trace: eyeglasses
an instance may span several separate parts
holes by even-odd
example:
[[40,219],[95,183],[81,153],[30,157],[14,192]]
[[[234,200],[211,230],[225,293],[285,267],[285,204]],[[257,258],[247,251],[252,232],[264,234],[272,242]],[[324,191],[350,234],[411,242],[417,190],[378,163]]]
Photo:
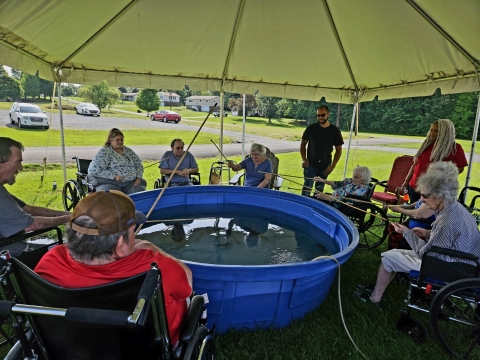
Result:
[[431,194],[421,194],[423,193],[419,194],[422,195],[420,196],[426,199],[428,199],[430,195]]
[[317,117],[324,117],[328,115],[328,113],[325,113],[321,114],[317,114]]

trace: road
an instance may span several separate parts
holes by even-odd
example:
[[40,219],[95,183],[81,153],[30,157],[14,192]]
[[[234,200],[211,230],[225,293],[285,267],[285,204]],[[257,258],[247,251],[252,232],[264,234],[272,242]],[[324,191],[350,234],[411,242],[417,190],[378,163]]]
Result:
[[[107,131],[113,127],[117,127],[123,130],[136,129],[158,129],[188,131],[198,131],[198,126],[193,125],[156,122],[148,120],[106,117],[92,117],[74,114],[63,114],[64,129],[76,129],[103,130]],[[388,147],[388,144],[398,144],[404,142],[416,142],[420,144],[423,140],[418,140],[379,136],[366,139],[358,140],[358,148],[368,150],[378,150],[415,155],[416,149],[393,147]],[[248,152],[251,143],[256,142],[263,144],[275,153],[283,153],[299,151],[300,142],[275,139],[256,135],[246,134],[245,139],[245,151]],[[24,153],[24,163],[41,163],[46,155],[49,163],[61,163],[62,155],[60,147],[39,148],[27,147]],[[158,160],[164,152],[171,149],[166,145],[148,145],[146,146],[130,146],[142,160]],[[72,147],[68,145],[65,150],[67,161],[72,162],[71,158],[75,156],[88,159],[93,157],[101,146]],[[240,155],[242,147],[241,140],[241,132],[224,131],[225,135],[233,139],[234,143],[224,145],[223,151],[226,156]],[[198,145],[193,144],[191,150],[197,158],[218,156],[218,151],[212,144]],[[0,127],[17,127],[10,124],[8,110],[0,110]],[[51,129],[60,129],[59,122],[59,114],[53,113],[52,118]],[[204,127],[201,132],[214,134],[218,136],[220,130]],[[480,156],[475,154],[475,162],[480,162]],[[357,142],[355,139],[352,143],[352,149],[357,146]]]

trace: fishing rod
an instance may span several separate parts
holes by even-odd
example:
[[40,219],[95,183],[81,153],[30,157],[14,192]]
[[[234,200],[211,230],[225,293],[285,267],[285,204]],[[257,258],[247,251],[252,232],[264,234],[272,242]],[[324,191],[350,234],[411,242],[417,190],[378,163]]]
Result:
[[214,145],[222,156],[224,157],[227,162],[231,161],[230,160],[229,161],[225,155],[224,155],[220,149],[212,139],[209,140],[214,144]]
[[[212,107],[204,120],[184,153],[173,170],[164,186],[154,202],[146,215],[147,220],[163,195],[166,189],[169,185],[173,176],[178,169],[185,157],[191,147],[195,141],[198,135],[214,109],[218,105],[215,103],[213,107]],[[141,223],[135,232],[136,236],[143,226]]]

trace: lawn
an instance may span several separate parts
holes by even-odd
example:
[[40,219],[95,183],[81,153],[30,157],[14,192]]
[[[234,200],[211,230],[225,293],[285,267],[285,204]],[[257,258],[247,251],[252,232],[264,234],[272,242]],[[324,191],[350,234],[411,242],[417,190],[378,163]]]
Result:
[[[382,144],[377,146],[388,147],[409,148],[417,149],[421,146],[419,142],[404,142],[406,143],[386,144]],[[469,152],[471,149],[471,140],[456,140],[456,142],[460,144],[464,150],[465,152]],[[480,154],[480,146],[477,145],[475,148],[475,154]]]
[[[49,130],[27,129],[5,128],[2,131],[2,136],[12,137],[22,142],[25,147],[48,147],[52,147],[61,145],[60,131],[51,129]],[[172,138],[186,138],[186,133],[190,133],[193,139],[194,132],[190,131],[151,129],[147,131],[143,130],[128,130],[124,132],[126,146],[141,145],[149,145],[156,144],[161,145],[170,144]],[[106,140],[107,132],[104,130],[80,130],[64,129],[65,139],[65,143],[69,146],[96,146],[101,147]],[[218,142],[220,140],[213,134],[200,132],[194,144],[211,144],[210,138]],[[224,139],[224,143],[231,143],[231,138],[227,136]]]
[[[352,293],[356,283],[374,283],[380,259],[380,252],[386,250],[386,242],[380,248],[370,251],[357,250],[352,257],[341,269],[341,301],[345,322],[354,340],[365,355],[370,359],[415,359],[446,358],[431,335],[425,344],[415,345],[410,338],[398,332],[396,326],[403,300],[406,295],[406,284],[393,282],[386,293],[387,299],[383,313],[353,298]],[[322,305],[302,319],[296,321],[283,329],[258,330],[253,332],[233,331],[217,336],[218,356],[220,360],[243,359],[350,359],[363,359],[350,342],[342,326],[336,280],[329,294]],[[7,188],[29,204],[61,209],[62,170],[60,165],[48,165],[45,177],[41,182],[42,169],[40,165],[25,164],[24,171],[18,175],[16,185]],[[394,158],[400,154],[377,151],[367,151],[363,150],[350,157],[348,175],[357,164],[369,166],[373,171],[373,175],[381,179],[387,179]],[[279,173],[290,175],[302,176],[299,153],[278,154],[280,160]],[[145,169],[145,176],[150,190],[159,173],[157,165],[152,162],[145,162],[144,166],[153,165]],[[198,159],[203,184],[207,183],[211,165],[217,158]],[[298,185],[285,181],[281,191],[299,193]],[[344,161],[342,161],[329,178],[338,180],[342,177]],[[479,179],[480,172],[478,164],[474,164],[472,179]],[[74,178],[75,168],[71,164],[68,168],[68,178]],[[414,313],[416,317],[424,321],[428,329],[428,318],[424,315]],[[59,185],[57,191],[51,191],[54,179]],[[464,182],[466,174],[460,174],[460,184]],[[239,161],[239,157],[233,159]]]

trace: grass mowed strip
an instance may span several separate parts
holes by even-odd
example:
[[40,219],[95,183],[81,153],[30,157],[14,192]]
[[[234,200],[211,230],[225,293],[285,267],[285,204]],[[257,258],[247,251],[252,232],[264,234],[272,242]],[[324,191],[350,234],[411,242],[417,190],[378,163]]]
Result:
[[[195,134],[195,131],[177,130],[147,129],[140,129],[136,130],[124,130],[125,146],[142,145],[150,145],[154,144],[163,145],[170,144],[171,140],[175,138],[182,138],[188,144],[189,139],[192,139]],[[47,130],[31,129],[4,128],[2,131],[2,136],[14,138],[22,143],[25,147],[47,147],[60,146],[61,142],[60,131],[51,129]],[[66,146],[97,146],[100,148],[104,143],[109,132],[105,130],[82,130],[64,129]],[[211,144],[210,138],[219,143],[218,135],[209,133],[199,133],[199,134],[194,144]],[[231,143],[231,138],[227,136],[224,139],[224,143]]]

